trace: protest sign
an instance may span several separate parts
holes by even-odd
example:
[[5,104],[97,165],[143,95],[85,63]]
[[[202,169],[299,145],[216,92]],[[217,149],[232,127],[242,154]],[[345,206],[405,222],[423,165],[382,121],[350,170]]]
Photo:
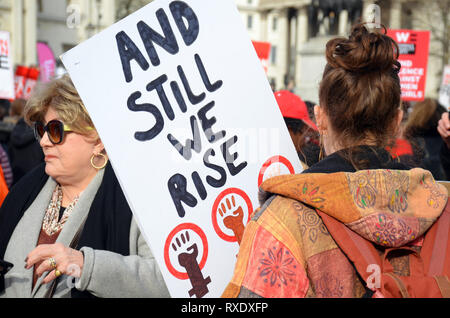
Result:
[[219,297],[231,279],[244,228],[253,212],[259,205],[257,197],[259,183],[275,174],[301,172],[302,167],[265,74],[234,2],[194,0],[184,1],[156,0],[63,55],[62,60],[90,114],[104,144],[123,190],[143,234],[158,262],[171,295],[175,297]]
[[450,65],[446,65],[443,72],[443,78],[439,94],[439,103],[445,107],[450,111]]
[[18,99],[22,99],[24,95],[25,86],[27,81],[27,77],[29,70],[29,68],[21,65],[18,65],[15,73],[14,80],[15,98]]
[[40,70],[36,68],[23,66],[19,65],[16,69],[15,78],[14,76],[15,98],[18,99],[24,99],[26,100],[30,98],[33,91],[37,84],[40,72]]
[[13,66],[11,50],[10,37],[9,33],[5,31],[0,31],[0,98],[5,99],[14,99],[14,83]]
[[402,30],[388,30],[387,35],[394,39],[397,43],[399,47],[399,61],[402,67],[399,74],[402,92],[402,100],[407,101],[422,101],[425,97],[425,89],[427,70],[429,51],[430,35],[430,31]]
[[255,48],[257,55],[261,62],[266,73],[268,72],[269,61],[271,49],[271,43],[267,42],[252,41],[253,44]]
[[36,68],[30,67],[27,74],[26,80],[23,91],[23,95],[22,97],[23,99],[28,100],[31,96],[35,87],[36,87],[39,78],[40,70]]

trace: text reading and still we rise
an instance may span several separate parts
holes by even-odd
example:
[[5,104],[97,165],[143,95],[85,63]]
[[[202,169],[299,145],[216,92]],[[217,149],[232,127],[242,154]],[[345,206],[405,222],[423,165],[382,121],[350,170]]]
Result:
[[[159,106],[141,100],[142,94],[139,90],[130,94],[127,103],[128,109],[133,112],[144,112],[153,116],[155,124],[146,131],[136,132],[134,138],[141,142],[150,142],[161,134],[164,128],[166,120],[171,121],[175,119],[177,111],[168,99],[167,93],[171,92],[181,113],[186,113],[189,107],[198,106],[197,114],[189,118],[193,136],[186,139],[181,136],[175,136],[171,133],[167,134],[167,140],[180,154],[188,162],[192,157],[192,151],[203,154],[203,162],[205,166],[214,172],[214,176],[208,175],[202,178],[196,170],[189,177],[194,185],[192,189],[188,187],[188,178],[180,173],[176,173],[168,179],[167,186],[179,217],[184,217],[186,213],[184,205],[192,208],[198,205],[198,198],[205,201],[207,194],[206,184],[214,188],[221,188],[227,183],[227,169],[231,176],[236,176],[247,166],[247,162],[238,162],[238,154],[229,149],[239,141],[236,135],[230,138],[226,138],[227,134],[225,130],[217,131],[217,120],[211,113],[216,105],[214,101],[206,102],[207,93],[213,93],[222,88],[224,82],[220,80],[212,81],[199,54],[194,54],[192,61],[196,66],[205,89],[203,92],[194,92],[182,65],[176,67],[178,78],[170,80],[165,73],[147,84],[146,88],[147,92],[156,92],[159,98]],[[172,55],[180,53],[180,46],[176,39],[174,31],[165,9],[156,10],[156,17],[163,33],[156,31],[143,21],[137,23],[140,39],[144,45],[146,52],[141,52],[133,40],[123,31],[119,32],[116,36],[118,50],[122,64],[124,77],[127,83],[133,82],[131,63],[137,63],[142,70],[147,71],[151,66],[158,67],[161,63],[155,44]],[[197,40],[200,30],[200,24],[197,15],[189,5],[181,1],[174,1],[169,4],[170,13],[181,36],[186,46],[190,46]],[[216,154],[213,148],[203,150],[200,133],[200,126],[210,145],[221,141],[221,154]],[[223,166],[213,162],[215,156],[223,158],[224,162]],[[182,88],[187,97],[188,101],[183,97]]]

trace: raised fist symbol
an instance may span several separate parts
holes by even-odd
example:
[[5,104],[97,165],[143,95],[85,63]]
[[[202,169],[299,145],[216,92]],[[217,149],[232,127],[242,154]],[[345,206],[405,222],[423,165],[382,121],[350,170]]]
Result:
[[240,245],[245,227],[243,222],[244,216],[244,212],[241,206],[236,207],[236,203],[234,195],[231,195],[231,202],[229,197],[225,201],[224,205],[223,201],[218,210],[219,214],[223,219],[223,223],[227,229],[232,230]]
[[189,231],[185,231],[175,238],[175,242],[172,243],[172,247],[176,253],[180,248],[181,250],[178,255],[178,261],[180,265],[185,268],[188,275],[190,281],[193,287],[189,292],[190,296],[196,295],[197,298],[201,298],[209,292],[207,286],[211,281],[210,277],[204,278],[197,260],[198,252],[198,247],[196,243],[190,243],[190,238]]

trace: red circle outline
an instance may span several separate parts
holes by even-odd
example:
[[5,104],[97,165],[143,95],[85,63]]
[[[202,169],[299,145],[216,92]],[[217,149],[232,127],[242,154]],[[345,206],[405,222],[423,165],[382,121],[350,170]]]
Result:
[[248,209],[248,218],[247,223],[250,221],[251,215],[253,212],[253,206],[251,201],[249,197],[243,190],[236,188],[230,188],[225,190],[221,193],[219,195],[216,199],[213,205],[212,212],[212,221],[214,229],[218,236],[222,239],[228,242],[237,242],[237,237],[233,236],[226,235],[220,228],[217,222],[217,212],[218,206],[222,199],[227,195],[232,193],[237,194],[243,198],[247,205]]
[[265,162],[262,167],[259,174],[258,181],[258,187],[260,187],[263,181],[264,174],[268,167],[274,163],[278,162],[284,164],[288,169],[291,174],[295,174],[295,171],[290,161],[286,158],[280,155],[278,155],[272,157]]
[[189,278],[188,274],[177,271],[171,264],[169,254],[170,244],[175,235],[185,229],[192,230],[197,233],[200,237],[202,241],[203,247],[203,255],[201,261],[199,265],[200,269],[204,269],[208,255],[208,242],[205,234],[202,229],[198,226],[192,223],[185,223],[179,225],[174,229],[170,233],[166,240],[164,250],[164,258],[166,266],[170,273],[175,277],[181,280],[185,280]]

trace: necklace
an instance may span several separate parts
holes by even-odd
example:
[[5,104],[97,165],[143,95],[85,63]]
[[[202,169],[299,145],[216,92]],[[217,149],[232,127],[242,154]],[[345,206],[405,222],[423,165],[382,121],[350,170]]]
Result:
[[77,195],[65,210],[61,220],[59,220],[59,213],[61,206],[63,196],[61,186],[58,184],[53,192],[51,200],[45,214],[43,222],[42,228],[47,235],[51,236],[60,231],[63,227],[73,210],[75,206],[79,199],[79,195]]

